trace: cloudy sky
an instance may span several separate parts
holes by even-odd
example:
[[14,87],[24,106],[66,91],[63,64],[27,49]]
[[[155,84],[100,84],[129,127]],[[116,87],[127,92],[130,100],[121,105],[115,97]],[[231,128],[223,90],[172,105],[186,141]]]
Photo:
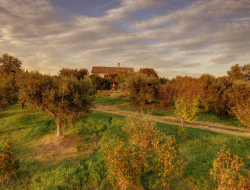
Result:
[[238,63],[242,65],[250,63],[250,0],[127,0],[0,0],[0,55],[7,53],[19,58],[23,63],[23,68],[31,70],[38,69],[44,73],[56,74],[62,68],[86,68],[91,71],[92,66],[117,66],[118,61],[124,67],[133,67],[137,70],[143,67],[153,68],[163,77],[172,78],[178,75],[190,75],[197,76],[204,73],[208,73],[218,76],[224,76],[231,66]]

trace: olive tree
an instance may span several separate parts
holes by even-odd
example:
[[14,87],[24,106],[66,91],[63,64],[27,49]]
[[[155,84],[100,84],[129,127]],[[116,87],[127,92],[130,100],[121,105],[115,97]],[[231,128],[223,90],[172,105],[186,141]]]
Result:
[[14,87],[10,80],[6,79],[1,79],[0,82],[0,110],[7,106],[8,105],[14,103],[16,98],[16,95]]
[[136,104],[142,104],[149,103],[154,100],[157,96],[158,94],[159,84],[159,80],[155,77],[148,77],[146,74],[142,73],[135,73],[130,76],[129,76],[124,84],[125,88],[129,94],[129,99],[135,103]]
[[21,67],[22,63],[19,59],[12,56],[7,53],[3,54],[0,58],[0,70],[1,74],[3,72],[9,73],[10,72],[15,73],[21,70]]
[[66,77],[64,76],[70,77],[72,76],[77,78],[79,80],[84,78],[89,73],[87,69],[83,68],[79,69],[72,69],[66,68],[62,68],[58,73],[59,76],[62,77]]
[[55,118],[57,125],[57,137],[61,137],[63,132],[62,133],[62,128],[65,123],[72,124],[72,125],[79,119],[84,119],[90,112],[94,104],[95,98],[95,89],[91,81],[88,77],[79,80],[74,77],[65,77],[51,76],[46,74],[42,74],[37,71],[32,71],[28,72],[20,72],[17,76],[17,81],[19,89],[18,97],[20,101],[26,101],[31,108],[37,110],[45,110]]

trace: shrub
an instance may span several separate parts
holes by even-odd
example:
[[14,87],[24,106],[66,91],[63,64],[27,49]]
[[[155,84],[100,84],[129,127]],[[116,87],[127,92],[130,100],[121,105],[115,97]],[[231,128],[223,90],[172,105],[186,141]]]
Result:
[[106,148],[103,155],[106,160],[105,162],[105,166],[110,170],[110,174],[112,174],[108,177],[114,179],[117,183],[118,186],[122,189],[127,189],[131,190],[136,189],[141,189],[140,178],[144,170],[145,165],[146,167],[145,160],[145,153],[136,146],[132,146],[126,147],[125,146],[122,140],[120,142],[118,138],[118,145],[114,147],[113,148],[111,143],[105,145]]
[[152,149],[154,153],[152,157],[153,157],[154,162],[153,160],[154,165],[157,169],[157,170],[158,175],[162,178],[162,184],[163,188],[168,188],[169,190],[169,182],[173,179],[177,177],[180,177],[183,173],[183,169],[186,163],[184,156],[181,155],[178,150],[178,145],[174,137],[175,136],[168,136],[168,137],[162,133],[157,133],[153,141],[153,147]]
[[218,184],[218,189],[226,189],[230,190],[243,189],[245,188],[246,181],[243,177],[239,172],[239,168],[244,165],[243,160],[235,154],[230,151],[230,149],[228,149],[225,153],[225,145],[223,145],[223,146],[218,153],[217,157],[215,157],[213,164],[213,169],[210,170],[210,175],[212,175],[217,182]]
[[149,77],[145,74],[141,73],[134,73],[134,74],[128,77],[124,85],[125,85],[125,88],[129,94],[129,99],[136,104],[142,104],[148,103],[154,100],[156,97],[158,93],[159,84],[159,80],[155,77]]
[[156,128],[156,123],[153,121],[151,119],[149,114],[141,114],[141,115],[137,113],[138,114],[128,115],[127,118],[127,123],[123,128],[123,130],[125,130],[129,136],[132,143],[142,147],[145,148],[151,147],[152,145],[152,141],[154,137],[158,131]]
[[6,142],[3,147],[0,156],[0,178],[3,179],[8,182],[15,174],[19,167],[19,160],[17,159],[16,158],[15,152],[11,149],[11,145],[10,142]]
[[124,93],[120,91],[115,91],[111,93],[110,96],[112,98],[120,98],[125,96],[123,95]]
[[178,131],[178,136],[180,140],[184,142],[187,141],[188,137],[187,134],[185,130],[185,128],[181,127],[180,127]]

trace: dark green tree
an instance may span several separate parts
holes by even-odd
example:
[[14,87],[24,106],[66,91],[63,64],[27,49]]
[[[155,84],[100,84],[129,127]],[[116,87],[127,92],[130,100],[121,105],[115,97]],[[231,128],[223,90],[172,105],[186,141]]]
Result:
[[55,118],[57,125],[57,137],[61,137],[63,133],[62,128],[65,123],[73,125],[79,119],[83,119],[90,113],[95,101],[95,89],[89,77],[84,78],[79,80],[74,77],[64,77],[52,76],[44,74],[39,73],[39,71],[31,71],[29,72],[20,72],[17,76],[17,82],[19,89],[18,97],[20,101],[26,101],[30,108],[37,110],[45,110]]
[[109,79],[105,78],[102,78],[98,76],[94,75],[90,75],[89,77],[90,77],[92,81],[96,88],[96,90],[110,90],[110,88],[111,88]]
[[12,56],[7,53],[3,54],[0,58],[0,70],[1,74],[3,72],[8,73],[10,72],[15,73],[21,70],[21,67],[22,63],[19,59]]
[[16,92],[13,85],[10,80],[6,79],[1,79],[0,82],[0,110],[3,110],[6,106],[15,102],[17,98],[16,96]]

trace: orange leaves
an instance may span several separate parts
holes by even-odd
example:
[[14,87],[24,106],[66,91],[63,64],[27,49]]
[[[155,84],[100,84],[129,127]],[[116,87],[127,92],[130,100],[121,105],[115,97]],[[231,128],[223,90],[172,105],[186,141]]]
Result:
[[246,181],[242,175],[238,172],[240,167],[244,165],[243,160],[229,150],[229,148],[225,153],[225,144],[218,153],[218,155],[214,160],[213,165],[213,169],[210,170],[210,173],[218,183],[218,188],[221,189],[244,189],[246,184]]

